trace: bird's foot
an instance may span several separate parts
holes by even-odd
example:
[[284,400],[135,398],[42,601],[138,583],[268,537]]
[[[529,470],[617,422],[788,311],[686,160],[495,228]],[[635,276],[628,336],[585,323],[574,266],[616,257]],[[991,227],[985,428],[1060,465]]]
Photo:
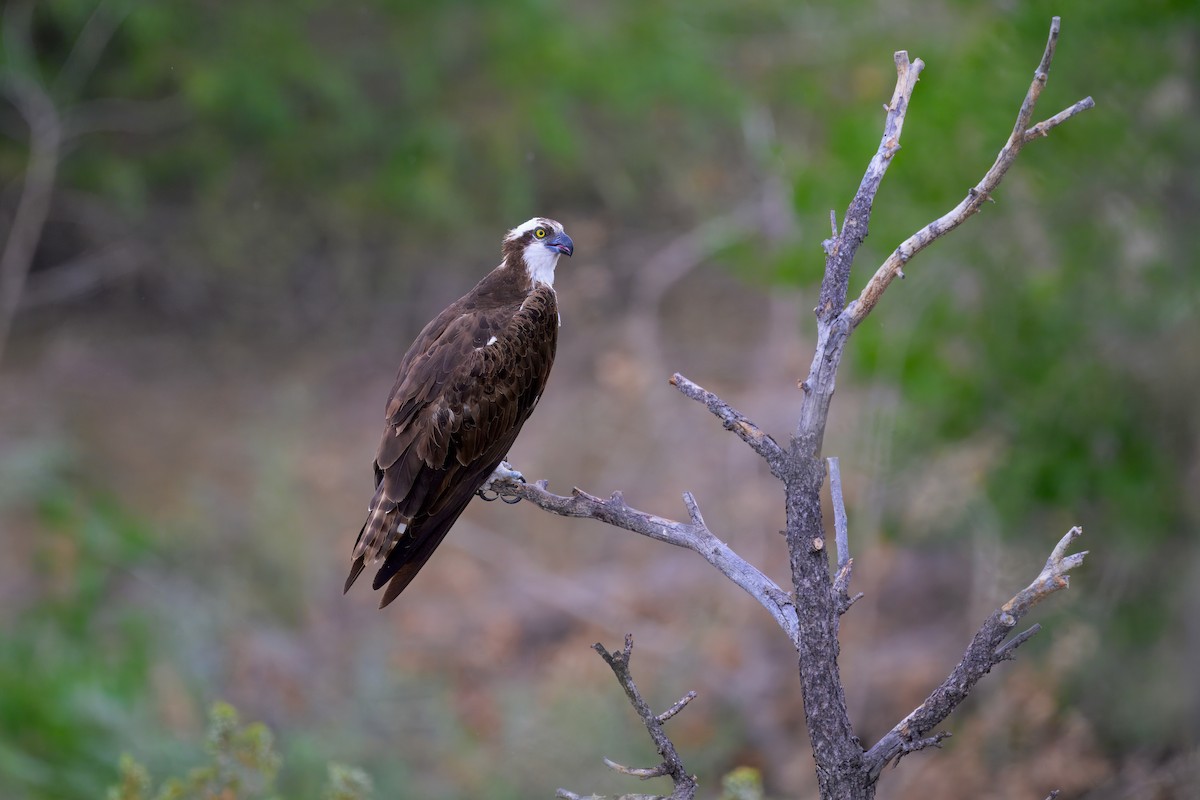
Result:
[[513,482],[526,483],[526,478],[506,461],[502,461],[477,492],[482,499],[489,502],[499,499],[508,504],[515,504],[521,500],[519,496],[498,491],[495,487],[496,482]]

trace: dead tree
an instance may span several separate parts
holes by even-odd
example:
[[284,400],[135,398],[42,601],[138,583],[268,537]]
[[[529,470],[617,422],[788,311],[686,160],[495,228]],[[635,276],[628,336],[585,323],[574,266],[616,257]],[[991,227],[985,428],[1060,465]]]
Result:
[[[1036,579],[990,615],[972,639],[957,666],[923,702],[874,744],[864,748],[849,719],[838,663],[840,618],[857,599],[848,593],[853,566],[836,459],[828,459],[835,521],[836,568],[831,569],[821,506],[821,490],[827,474],[822,445],[837,373],[848,340],[914,255],[983,209],[1024,146],[1095,104],[1090,97],[1034,125],[1034,107],[1046,83],[1059,34],[1059,18],[1053,18],[1046,46],[1011,133],[992,166],[956,207],[901,242],[872,275],[855,300],[847,301],[852,262],[867,235],[873,200],[888,167],[897,151],[910,100],[924,64],[900,50],[894,57],[899,79],[886,110],[883,137],[839,228],[831,211],[832,236],[824,242],[825,270],[816,309],[818,341],[809,373],[798,385],[802,393],[797,424],[785,447],[716,395],[676,373],[669,380],[682,394],[703,404],[766,461],[772,475],[783,483],[793,592],[786,591],[728,547],[706,524],[694,496],[683,493],[688,522],[663,518],[629,506],[618,491],[605,500],[576,488],[568,497],[549,492],[545,481],[529,484],[510,481],[493,485],[500,493],[524,499],[553,514],[593,519],[694,551],[757,600],[769,612],[796,648],[806,721],[822,798],[873,798],[882,769],[909,753],[940,744],[948,734],[936,730],[982,677],[1040,630],[1036,624],[1010,638],[1020,620],[1043,598],[1069,585],[1067,572],[1081,564],[1086,553],[1067,554],[1081,530],[1075,527],[1060,539]],[[615,654],[595,645],[627,693],[664,760],[658,766],[637,770],[609,763],[620,772],[642,778],[670,776],[674,783],[673,800],[694,798],[697,788],[662,726],[691,700],[691,693],[663,713],[655,714],[640,696],[628,668],[633,641],[627,638],[623,651]],[[559,789],[558,797],[579,798],[577,794]],[[649,800],[650,795],[625,795]]]

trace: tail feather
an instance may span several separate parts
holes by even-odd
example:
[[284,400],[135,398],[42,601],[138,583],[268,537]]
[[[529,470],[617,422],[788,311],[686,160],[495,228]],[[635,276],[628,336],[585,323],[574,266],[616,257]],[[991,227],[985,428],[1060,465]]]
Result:
[[388,500],[381,486],[372,500],[368,517],[361,530],[352,555],[353,561],[349,574],[344,585],[344,593],[348,591],[368,564],[375,564],[386,560],[408,528],[411,519],[400,513],[395,502]]
[[357,559],[362,558],[368,563],[374,563],[386,558],[398,539],[406,530],[411,518],[400,513],[397,503],[388,499],[380,486],[370,504],[369,515],[363,527],[351,557]]
[[348,592],[365,567],[365,557],[359,556],[353,562],[349,575],[346,580],[344,586],[344,594]]

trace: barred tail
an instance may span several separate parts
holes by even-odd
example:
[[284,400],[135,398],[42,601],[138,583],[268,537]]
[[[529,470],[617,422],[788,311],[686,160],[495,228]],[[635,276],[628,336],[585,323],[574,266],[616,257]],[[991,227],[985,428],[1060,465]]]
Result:
[[406,531],[410,520],[400,513],[395,502],[387,499],[381,484],[372,500],[369,509],[369,515],[361,530],[352,555],[353,559],[351,570],[344,586],[344,593],[348,591],[367,564],[375,564],[385,559]]

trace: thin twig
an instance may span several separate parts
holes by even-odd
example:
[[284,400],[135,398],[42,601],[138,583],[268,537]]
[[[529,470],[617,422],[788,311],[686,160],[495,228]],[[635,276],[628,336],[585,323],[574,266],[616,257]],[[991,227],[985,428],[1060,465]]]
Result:
[[639,768],[627,767],[607,758],[602,758],[604,764],[611,769],[621,774],[632,777],[636,777],[642,780],[646,780],[658,777],[669,776],[669,768],[666,762],[661,763],[655,767],[649,768]]
[[556,792],[555,797],[561,800],[672,800],[672,798],[666,797],[659,795],[635,794],[623,794],[614,798],[610,798],[605,796],[592,794],[588,795],[580,795],[560,787]]
[[852,263],[858,250],[868,233],[868,225],[875,195],[891,161],[900,148],[900,140],[909,103],[924,64],[920,59],[910,63],[908,53],[899,50],[894,56],[897,73],[897,82],[891,100],[885,108],[887,112],[881,143],[866,170],[859,187],[844,216],[841,232],[834,235],[835,244],[827,253],[825,272],[816,312],[819,320],[828,321],[839,313],[844,305]]
[[1015,653],[1016,649],[1023,645],[1039,632],[1041,628],[1040,624],[1034,624],[1030,628],[1015,636],[996,649],[995,653],[997,662],[1005,660],[1011,660],[1015,658]]
[[11,70],[0,70],[0,94],[6,96],[27,122],[30,136],[30,154],[23,187],[7,240],[0,258],[0,358],[2,358],[11,328],[50,208],[58,166],[62,132],[57,109],[42,87],[34,81]]
[[841,481],[840,464],[838,457],[830,457],[826,459],[828,466],[831,497],[833,507],[835,530],[835,541],[837,549],[837,563],[839,570],[844,569],[850,559],[848,535],[848,523]]
[[822,247],[827,257],[832,257],[837,249],[839,236],[837,227],[836,210],[831,208],[830,214],[831,237],[822,241]]
[[775,477],[782,477],[781,471],[785,453],[775,440],[746,417],[715,394],[707,390],[676,372],[669,380],[682,394],[705,405],[709,411],[719,418],[726,429],[735,433],[766,461]]
[[848,523],[842,487],[839,458],[830,457],[826,459],[828,465],[831,499],[833,507],[838,570],[833,581],[833,589],[839,617],[864,595],[860,592],[851,598],[849,594],[849,586],[852,576],[854,560],[849,555]]
[[52,87],[53,94],[61,101],[70,101],[74,100],[90,76],[112,37],[133,8],[131,3],[118,4],[117,10],[112,8],[114,3],[103,0],[96,7],[76,39]]
[[1001,645],[1020,619],[1045,597],[1069,585],[1067,572],[1082,564],[1086,551],[1067,556],[1067,550],[1083,531],[1076,526],[1060,539],[1037,578],[991,615],[979,629],[957,666],[926,700],[882,737],[863,757],[864,765],[875,779],[889,762],[901,755],[911,743],[920,739],[942,722],[967,696],[976,683],[1000,662],[1011,658],[1013,650],[1037,633],[1036,626],[1024,632],[1005,645]]
[[1092,97],[1088,96],[1055,115],[1032,126],[1025,132],[1024,139],[1026,144],[1035,139],[1047,136],[1050,130],[1060,125],[1072,117],[1094,107],[1095,103]]
[[680,712],[684,708],[698,695],[693,689],[686,694],[669,709],[659,714],[657,718],[660,723],[664,723]]
[[901,752],[897,755],[893,765],[898,765],[901,759],[908,754],[932,747],[942,749],[943,740],[952,737],[951,733],[943,731],[936,733],[932,736],[904,742],[902,746]]

